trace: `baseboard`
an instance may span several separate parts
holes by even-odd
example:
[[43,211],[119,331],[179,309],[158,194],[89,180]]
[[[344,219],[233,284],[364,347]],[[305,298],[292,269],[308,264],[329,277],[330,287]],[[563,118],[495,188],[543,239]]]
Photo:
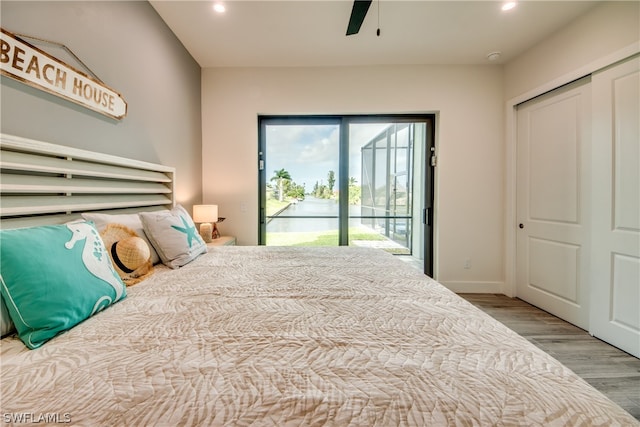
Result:
[[504,294],[504,282],[480,282],[448,281],[446,282],[439,282],[447,288],[456,293],[476,293],[499,294]]

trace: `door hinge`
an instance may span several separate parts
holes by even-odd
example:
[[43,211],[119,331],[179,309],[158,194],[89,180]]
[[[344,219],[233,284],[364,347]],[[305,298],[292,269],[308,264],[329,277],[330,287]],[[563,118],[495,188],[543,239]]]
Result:
[[434,167],[437,165],[437,157],[435,154],[431,156],[431,166]]

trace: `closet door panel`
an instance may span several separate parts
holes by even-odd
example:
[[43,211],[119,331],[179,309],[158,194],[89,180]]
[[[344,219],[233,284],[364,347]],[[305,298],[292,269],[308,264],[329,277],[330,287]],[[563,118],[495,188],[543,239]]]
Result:
[[589,169],[583,166],[590,163],[590,120],[591,104],[589,79],[584,79],[517,106],[517,216],[518,226],[516,242],[516,294],[520,298],[584,329],[588,329],[589,317],[589,291],[587,274],[589,259],[589,194],[590,188]]
[[591,262],[592,296],[590,322],[590,332],[597,337],[614,345],[640,358],[640,101],[640,57],[636,57],[594,74],[593,79],[593,160],[592,239],[594,243]]

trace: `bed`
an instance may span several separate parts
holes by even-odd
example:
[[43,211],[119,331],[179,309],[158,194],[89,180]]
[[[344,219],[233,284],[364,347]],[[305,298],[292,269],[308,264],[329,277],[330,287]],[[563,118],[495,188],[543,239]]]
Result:
[[[61,422],[79,425],[386,425],[422,426],[470,425],[639,425],[636,420],[552,357],[428,277],[384,251],[356,247],[316,248],[223,246],[210,248],[176,269],[158,263],[152,275],[126,290],[126,297],[31,350],[14,334],[2,339],[0,351],[1,422]],[[12,219],[20,226],[49,219],[28,217]],[[65,214],[55,213],[54,223],[85,208],[80,206]],[[172,209],[173,196],[168,203],[153,204],[155,208]],[[160,173],[171,177],[171,169]],[[148,204],[136,208],[146,212]]]

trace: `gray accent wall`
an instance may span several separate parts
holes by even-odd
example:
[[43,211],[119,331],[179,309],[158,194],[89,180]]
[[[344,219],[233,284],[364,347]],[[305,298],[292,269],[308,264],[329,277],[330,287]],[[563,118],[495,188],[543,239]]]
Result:
[[[176,200],[191,211],[191,204],[201,203],[202,193],[201,69],[147,1],[73,1],[69,2],[47,1],[4,1],[0,2],[0,21],[3,29],[65,44],[108,86],[122,95],[128,104],[128,114],[123,120],[115,120],[2,75],[0,90],[0,130],[4,133],[176,167]],[[24,39],[30,43],[82,71],[84,67],[60,48],[43,42]]]

